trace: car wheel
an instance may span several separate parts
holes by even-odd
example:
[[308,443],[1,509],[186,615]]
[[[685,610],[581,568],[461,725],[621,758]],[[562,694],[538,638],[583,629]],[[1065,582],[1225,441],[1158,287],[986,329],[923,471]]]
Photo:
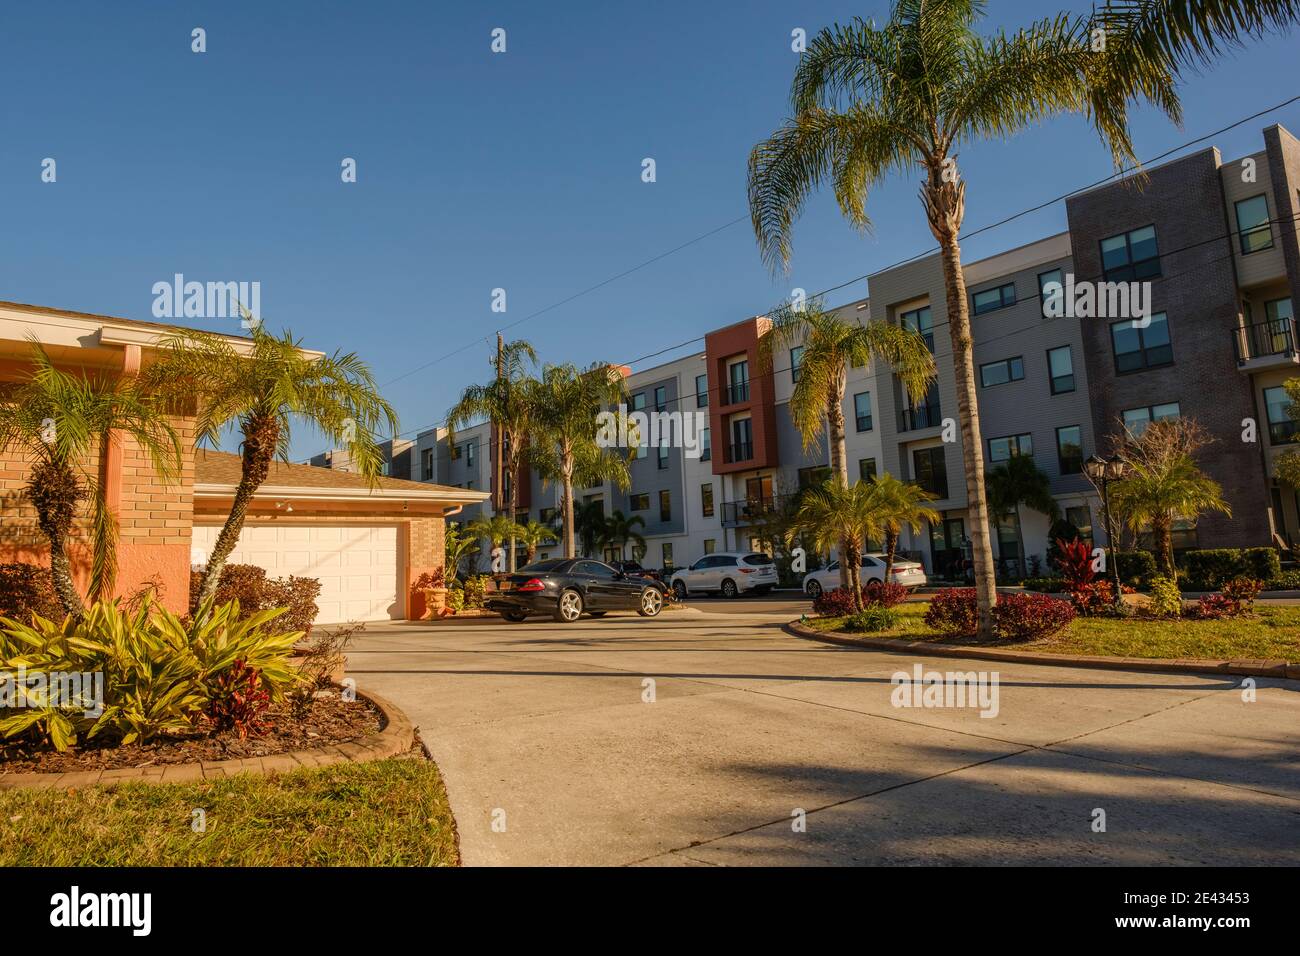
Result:
[[682,581],[677,581],[673,583],[673,591],[678,601],[684,601],[687,596],[687,589],[685,585]]
[[559,598],[556,611],[554,616],[556,621],[563,623],[574,623],[580,618],[583,612],[584,604],[581,594],[575,590],[570,589],[562,592]]
[[638,608],[638,613],[644,617],[656,617],[663,608],[663,596],[657,587],[648,587],[642,591]]
[[816,579],[812,579],[807,582],[805,589],[806,593],[815,600],[821,597],[823,589],[820,583]]
[[722,596],[729,599],[737,597],[738,593],[738,589],[736,583],[730,579],[725,579],[721,585],[721,592]]
[[508,622],[513,623],[521,623],[525,621],[527,616],[526,614],[518,612],[503,612],[501,616]]

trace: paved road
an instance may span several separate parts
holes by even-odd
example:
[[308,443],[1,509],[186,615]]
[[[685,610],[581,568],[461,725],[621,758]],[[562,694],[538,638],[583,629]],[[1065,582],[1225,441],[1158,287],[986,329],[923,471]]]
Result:
[[[373,625],[350,654],[352,677],[406,709],[445,774],[466,864],[738,865],[751,864],[1300,864],[1300,690],[1262,679],[1254,703],[1244,702],[1236,680],[1213,676],[1170,676],[921,658],[824,645],[789,637],[773,625],[790,616],[779,601],[770,610],[668,612],[651,622],[622,614],[569,627],[549,622]],[[971,708],[902,708],[891,705],[891,675],[917,663],[929,670],[998,670],[999,713],[987,719]],[[1093,831],[1098,809],[1105,812],[1105,832]],[[645,700],[645,679],[653,678],[653,703]]]

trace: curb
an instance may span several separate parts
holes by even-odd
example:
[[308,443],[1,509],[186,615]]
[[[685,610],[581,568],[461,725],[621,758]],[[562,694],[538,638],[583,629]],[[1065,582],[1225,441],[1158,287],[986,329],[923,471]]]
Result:
[[258,757],[134,768],[54,773],[34,772],[0,775],[0,789],[62,789],[136,781],[158,784],[193,782],[250,773],[266,775],[306,768],[317,768],[345,762],[367,762],[395,756],[409,750],[414,740],[414,728],[408,717],[391,702],[376,694],[358,691],[358,695],[370,701],[380,710],[385,723],[377,733],[357,741]]
[[1128,658],[1045,654],[1028,651],[1003,650],[934,644],[930,642],[883,638],[855,637],[838,632],[821,632],[806,627],[795,621],[782,626],[786,632],[800,638],[855,648],[955,658],[965,658],[1066,667],[1163,673],[1226,674],[1300,680],[1300,665],[1282,660],[1239,660]]

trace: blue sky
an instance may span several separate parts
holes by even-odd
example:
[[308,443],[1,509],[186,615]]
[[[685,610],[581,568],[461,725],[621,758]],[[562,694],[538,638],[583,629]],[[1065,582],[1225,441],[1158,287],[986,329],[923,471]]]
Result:
[[[842,221],[829,195],[816,198],[797,227],[792,274],[776,280],[762,266],[747,219],[527,322],[521,319],[744,216],[747,150],[783,121],[794,62],[789,32],[887,12],[887,2],[739,0],[732,2],[279,2],[139,0],[8,5],[0,11],[0,211],[0,299],[150,320],[154,283],[172,278],[259,281],[266,323],[291,329],[313,348],[356,350],[368,360],[409,431],[439,422],[464,385],[486,377],[494,330],[508,321],[550,361],[628,361],[769,308],[793,287],[823,290],[931,247],[912,178],[890,181],[868,199],[876,231],[861,237]],[[1081,119],[1065,117],[1004,143],[983,143],[960,157],[968,187],[967,228],[974,228],[1109,174],[1109,156]],[[1181,131],[1150,110],[1136,115],[1138,153],[1148,157],[1296,94],[1294,36],[1251,45],[1184,84],[1185,125]],[[1060,203],[966,243],[968,260],[1065,228]],[[1214,139],[1227,158],[1261,148],[1260,128],[1278,121],[1300,134],[1300,102]],[[988,24],[1013,26],[1063,7],[1037,0],[995,0]],[[322,438],[300,427],[292,449],[296,459],[323,449]],[[340,182],[342,158],[358,160],[358,183]],[[491,289],[507,289],[507,314],[490,312]],[[490,53],[490,31],[507,30],[507,53]],[[190,52],[192,28],[207,30],[207,53]],[[58,182],[39,180],[44,157],[57,159]],[[861,282],[832,295],[833,304],[866,294]],[[656,159],[657,183],[640,181],[644,157]],[[228,321],[193,324],[235,332]]]

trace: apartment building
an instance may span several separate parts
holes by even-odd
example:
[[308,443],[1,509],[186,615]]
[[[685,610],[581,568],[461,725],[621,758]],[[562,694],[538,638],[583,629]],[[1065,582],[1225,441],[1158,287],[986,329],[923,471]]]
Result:
[[[1300,292],[1300,142],[1279,125],[1263,130],[1264,149],[1228,163],[1213,148],[1149,169],[1142,189],[1118,182],[1074,196],[1067,203],[1068,231],[966,265],[985,467],[1028,454],[1048,477],[1061,513],[1099,544],[1106,542],[1099,499],[1081,472],[1085,459],[1107,452],[1122,429],[1140,432],[1148,421],[1179,415],[1196,419],[1216,441],[1200,456],[1205,470],[1222,485],[1233,516],[1208,515],[1177,526],[1177,547],[1235,547],[1300,541],[1300,492],[1277,482],[1274,461],[1298,440],[1281,383],[1300,373],[1292,306]],[[632,409],[707,416],[698,457],[675,444],[637,449],[626,490],[609,485],[577,490],[575,499],[642,517],[648,567],[682,567],[713,551],[751,547],[755,521],[828,470],[827,443],[805,449],[788,413],[802,350],[775,355],[770,372],[760,372],[759,345],[771,322],[757,316],[705,333],[705,351],[627,374]],[[932,491],[941,520],[921,533],[904,532],[900,547],[922,560],[931,574],[953,574],[969,547],[961,438],[941,265],[936,254],[868,277],[870,297],[840,305],[837,312],[860,321],[889,321],[917,330],[932,348],[939,374],[930,394],[915,400],[883,363],[849,370],[845,399],[846,442],[851,478],[888,472]],[[471,489],[493,489],[492,428],[482,425],[457,432],[451,444],[444,429],[431,430],[396,448],[395,476]],[[1151,322],[1142,328],[1127,320],[1054,314],[1043,291],[1074,280],[1151,282]],[[1004,565],[1047,556],[1049,519],[1025,508],[994,520],[994,553]],[[521,473],[520,515],[557,525],[559,489]],[[458,516],[470,520],[489,501]],[[559,554],[558,541],[540,553]]]

